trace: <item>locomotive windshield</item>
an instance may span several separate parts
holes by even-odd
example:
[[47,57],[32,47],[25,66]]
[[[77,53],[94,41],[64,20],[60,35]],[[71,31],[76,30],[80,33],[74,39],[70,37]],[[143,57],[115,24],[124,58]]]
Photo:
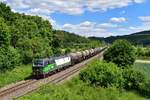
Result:
[[43,59],[37,59],[39,60],[34,60],[33,65],[34,66],[43,66],[44,63],[42,62],[44,62]]
[[34,60],[33,65],[33,67],[43,67],[49,64],[53,64],[54,62],[54,58],[48,58],[50,59],[45,58],[47,59],[40,59]]

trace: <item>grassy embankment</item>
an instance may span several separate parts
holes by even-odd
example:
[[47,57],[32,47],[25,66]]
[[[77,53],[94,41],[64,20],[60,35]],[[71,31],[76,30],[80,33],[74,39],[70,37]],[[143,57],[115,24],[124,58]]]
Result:
[[22,65],[17,67],[11,71],[8,71],[4,73],[0,73],[0,87],[2,87],[8,84],[14,83],[18,81],[23,80],[27,78],[31,75],[31,70],[32,72],[31,67],[32,69],[31,65]]
[[[137,93],[133,91],[127,91],[123,89],[118,89],[114,87],[105,88],[101,87],[93,87],[88,85],[80,80],[77,75],[77,77],[72,79],[73,80],[68,81],[63,84],[57,85],[53,84],[49,84],[42,87],[36,91],[27,95],[24,96],[18,99],[19,100],[148,100],[148,99],[141,96]],[[134,69],[142,71],[146,76],[150,76],[149,70],[150,72],[150,66],[149,64],[135,63],[134,65]]]

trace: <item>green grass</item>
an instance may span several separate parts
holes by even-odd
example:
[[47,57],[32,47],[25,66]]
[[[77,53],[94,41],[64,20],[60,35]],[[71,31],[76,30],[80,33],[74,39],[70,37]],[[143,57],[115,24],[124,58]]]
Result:
[[31,67],[32,69],[31,65],[20,65],[22,66],[17,66],[14,70],[5,72],[6,73],[0,73],[0,87],[2,87],[8,84],[17,82],[18,81],[23,80],[31,75],[31,70],[32,72]]
[[77,78],[75,78],[71,80],[66,82],[63,84],[58,85],[50,84],[46,85],[35,91],[34,92],[19,98],[16,100],[146,100],[146,99],[133,92],[128,92],[124,90],[120,90],[114,87],[107,88],[99,87],[93,87],[86,84]]
[[150,64],[146,63],[135,63],[133,67],[134,69],[140,71],[146,75],[146,77],[150,78]]

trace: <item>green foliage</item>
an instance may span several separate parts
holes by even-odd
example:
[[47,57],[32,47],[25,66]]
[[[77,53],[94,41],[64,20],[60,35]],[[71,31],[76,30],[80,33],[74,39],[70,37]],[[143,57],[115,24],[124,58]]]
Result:
[[33,58],[40,58],[48,56],[50,56],[52,53],[51,47],[50,49],[48,42],[48,39],[43,40],[43,39],[36,37],[35,38],[22,40],[18,42],[17,46],[20,51],[21,56],[22,54],[22,59],[24,63],[29,63],[31,62]]
[[4,45],[8,46],[10,43],[10,35],[9,30],[7,25],[4,21],[4,19],[0,17],[0,47]]
[[106,60],[108,62],[112,62],[116,64],[120,67],[127,67],[133,65],[134,62],[136,58],[136,54],[134,53],[136,53],[134,48],[130,43],[125,40],[116,40],[110,48],[108,48],[108,49],[104,54],[104,60]]
[[30,76],[32,72],[31,65],[20,65],[22,66],[17,66],[17,67],[10,71],[11,70],[4,72],[6,73],[0,73],[0,88],[12,83],[15,83],[22,80],[26,79]]
[[139,48],[141,47],[137,48],[138,57],[150,57],[150,48],[149,47],[145,48]]
[[54,49],[57,48],[55,49],[60,48],[65,49],[67,48],[79,50],[84,50],[86,49],[93,48],[101,46],[101,42],[99,41],[93,40],[83,37],[80,36],[73,33],[65,32],[67,31],[58,30],[54,30],[53,33],[53,38],[52,45]]
[[12,19],[11,17],[12,15],[12,13],[10,7],[5,4],[0,2],[0,17],[2,17],[6,20],[7,20],[9,24]]
[[66,48],[65,53],[66,54],[71,52],[71,49],[70,48]]
[[139,89],[139,93],[145,96],[150,98],[150,80],[145,80],[147,81],[143,82],[144,83],[140,85]]
[[134,67],[134,71],[135,70],[142,72],[146,77],[145,81],[141,83],[138,90],[140,94],[141,94],[145,96],[150,97],[150,78],[149,80],[150,74],[150,64],[146,63],[135,63],[133,69]]
[[17,50],[12,47],[0,47],[0,70],[3,71],[9,69],[9,70],[14,68],[14,67],[20,63],[20,55],[17,51]]
[[144,74],[141,73],[141,72],[133,70],[134,69],[124,69],[123,71],[123,75],[122,73],[124,80],[124,88],[127,89],[133,89],[138,90],[140,85],[145,81],[145,77]]
[[[149,96],[149,88],[146,88],[146,86],[148,87],[150,86],[150,82],[148,81],[147,80],[146,76],[141,72],[132,68],[130,68],[122,69],[116,66],[115,64],[102,62],[98,61],[96,61],[92,63],[87,68],[80,72],[79,76],[81,80],[82,80],[86,83],[90,84],[90,85],[106,87],[111,87],[113,86],[128,90],[134,90],[140,93],[141,95]],[[145,93],[143,94],[142,94],[142,90]]]
[[136,50],[136,54],[139,58],[139,56],[144,56],[144,52],[145,52],[143,48],[137,47]]
[[121,73],[121,72],[118,67],[114,64],[113,63],[109,63],[99,62],[99,60],[95,62],[88,66],[88,68],[84,70],[80,73],[80,79],[87,82],[87,83],[91,84],[95,86],[102,86],[106,87],[113,86],[117,86],[117,87],[122,85],[123,79]]

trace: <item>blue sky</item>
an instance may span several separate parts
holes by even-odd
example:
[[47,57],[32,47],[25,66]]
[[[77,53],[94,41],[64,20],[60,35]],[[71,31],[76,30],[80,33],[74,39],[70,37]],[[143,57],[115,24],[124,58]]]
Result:
[[111,36],[131,34],[132,33],[145,30],[150,30],[150,0],[0,0],[0,1],[4,2],[10,6],[11,6],[12,10],[12,11],[17,12],[23,13],[31,15],[38,15],[44,18],[49,20],[53,26],[54,29],[60,29],[75,33],[84,36],[88,37],[89,36],[106,37]]

